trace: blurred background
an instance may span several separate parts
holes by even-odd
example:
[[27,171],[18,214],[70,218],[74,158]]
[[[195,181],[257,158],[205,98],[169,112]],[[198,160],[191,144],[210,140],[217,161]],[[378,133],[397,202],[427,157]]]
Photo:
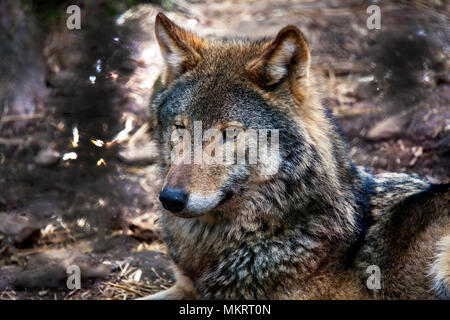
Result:
[[[436,183],[450,181],[450,2],[441,0],[367,1],[359,0],[313,0],[297,1],[277,0],[239,1],[153,0],[82,0],[78,1],[0,0],[0,299],[131,299],[169,287],[173,281],[170,265],[157,223],[159,182],[155,163],[159,152],[150,138],[148,118],[153,85],[161,71],[161,59],[154,35],[154,17],[161,10],[180,25],[206,37],[243,36],[254,38],[274,35],[286,24],[297,25],[308,38],[312,55],[312,68],[319,80],[317,84],[327,106],[333,110],[349,140],[351,156],[357,164],[373,168],[373,172],[393,171],[415,173]],[[68,290],[66,268],[74,264],[81,268],[82,280],[81,289]],[[381,8],[381,30],[368,30],[366,23],[370,15],[365,9],[374,4]],[[69,30],[66,23],[71,14],[66,11],[72,3],[80,7],[80,29]]]

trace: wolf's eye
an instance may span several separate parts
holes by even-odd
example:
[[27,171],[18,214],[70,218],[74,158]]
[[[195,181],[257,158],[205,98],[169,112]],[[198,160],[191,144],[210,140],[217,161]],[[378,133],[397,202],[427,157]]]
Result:
[[225,143],[228,141],[233,141],[233,142],[237,141],[238,133],[239,133],[237,129],[232,128],[228,128],[224,130],[223,129],[222,135],[223,133],[223,143]]
[[174,126],[174,128],[178,130],[179,129],[185,129],[185,126],[181,123],[175,123]]

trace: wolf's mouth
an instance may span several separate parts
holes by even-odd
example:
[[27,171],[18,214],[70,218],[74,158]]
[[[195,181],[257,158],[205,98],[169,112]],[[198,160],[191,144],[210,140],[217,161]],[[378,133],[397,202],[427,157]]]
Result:
[[233,192],[231,191],[227,191],[225,194],[225,195],[221,201],[219,202],[217,206],[220,206],[228,202],[233,196]]

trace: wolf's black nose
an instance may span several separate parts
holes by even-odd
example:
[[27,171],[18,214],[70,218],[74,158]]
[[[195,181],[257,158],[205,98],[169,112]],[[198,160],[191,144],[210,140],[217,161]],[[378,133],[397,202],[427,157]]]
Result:
[[159,199],[161,202],[164,208],[174,213],[179,212],[184,208],[187,202],[188,198],[187,194],[181,189],[177,189],[167,188],[168,187],[164,188],[160,194]]

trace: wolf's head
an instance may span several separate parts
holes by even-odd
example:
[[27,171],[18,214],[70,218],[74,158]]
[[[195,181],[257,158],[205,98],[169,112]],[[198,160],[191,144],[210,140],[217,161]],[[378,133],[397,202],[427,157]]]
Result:
[[[241,40],[211,40],[203,39],[179,27],[161,13],[156,18],[156,35],[165,63],[165,71],[163,75],[163,88],[155,94],[152,107],[161,145],[161,156],[165,177],[160,197],[163,206],[177,216],[188,218],[203,216],[223,216],[236,214],[243,209],[262,215],[267,211],[283,211],[307,205],[322,178],[326,184],[339,184],[337,167],[347,165],[346,158],[340,165],[335,153],[342,146],[332,146],[333,137],[340,143],[332,123],[311,88],[309,78],[310,55],[307,43],[302,33],[294,26],[286,26],[274,38],[255,41]],[[235,154],[227,158],[228,153]]]

